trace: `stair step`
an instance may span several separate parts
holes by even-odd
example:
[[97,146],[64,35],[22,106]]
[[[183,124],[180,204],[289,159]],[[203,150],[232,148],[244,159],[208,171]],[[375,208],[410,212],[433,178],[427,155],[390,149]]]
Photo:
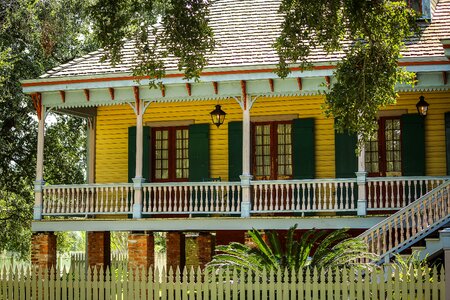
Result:
[[428,242],[439,242],[440,240],[440,238],[436,238],[432,237],[434,238],[425,238],[425,241]]
[[412,247],[411,248],[412,252],[417,251],[423,251],[427,248],[424,246],[414,246]]

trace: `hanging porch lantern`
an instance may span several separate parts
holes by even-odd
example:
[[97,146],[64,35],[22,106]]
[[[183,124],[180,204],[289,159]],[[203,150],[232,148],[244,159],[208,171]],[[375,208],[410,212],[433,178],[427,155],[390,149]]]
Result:
[[222,123],[223,125],[225,119],[226,113],[221,109],[221,105],[216,105],[214,110],[210,112],[212,123],[216,125],[218,129]]
[[421,117],[426,117],[429,105],[424,99],[424,96],[420,96],[419,98],[419,102],[416,105],[419,115],[423,116]]

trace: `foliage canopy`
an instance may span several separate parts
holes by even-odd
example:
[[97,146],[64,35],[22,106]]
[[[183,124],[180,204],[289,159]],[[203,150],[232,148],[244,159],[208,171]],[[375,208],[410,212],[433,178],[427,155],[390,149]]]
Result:
[[[34,198],[33,191],[36,161],[37,127],[35,112],[29,97],[22,93],[20,80],[36,78],[49,69],[97,48],[90,37],[89,28],[86,12],[88,0],[41,1],[29,0],[0,0],[0,154],[0,227],[4,229],[0,233],[0,250],[13,251],[23,258],[28,254],[31,233],[30,228]],[[45,148],[45,180],[51,184],[84,183],[85,137],[85,121],[64,116],[53,116],[54,123],[47,124]],[[61,247],[68,243],[66,238],[58,238]]]
[[[321,49],[327,54],[339,53],[342,58],[337,64],[334,74],[335,82],[331,89],[327,92],[324,107],[325,114],[336,119],[336,129],[341,132],[346,131],[360,135],[360,146],[371,137],[377,128],[376,113],[380,107],[395,103],[396,99],[395,85],[401,82],[413,85],[414,75],[398,67],[398,61],[406,39],[418,32],[417,13],[408,7],[405,1],[378,0],[374,1],[346,0],[282,0],[278,11],[284,18],[279,36],[273,45],[279,56],[279,64],[276,72],[282,79],[289,75],[291,67],[299,64],[304,70],[312,66],[308,61],[312,50]],[[122,48],[128,39],[132,41],[137,50],[137,64],[134,70],[135,75],[146,75],[153,79],[163,78],[165,71],[165,59],[170,56],[178,59],[178,70],[184,70],[185,79],[198,79],[202,70],[207,64],[206,55],[211,52],[216,44],[209,22],[209,6],[215,2],[211,0],[157,0],[153,1],[139,0],[97,0],[91,9],[94,26],[95,37],[106,51],[104,59],[109,59],[114,64],[120,61]]]
[[301,67],[307,68],[312,65],[307,61],[313,49],[320,48],[327,54],[341,52],[342,58],[338,63],[334,72],[335,82],[329,91],[325,92],[326,96],[324,107],[326,115],[336,119],[336,129],[340,132],[346,131],[357,134],[360,138],[359,147],[373,135],[377,128],[376,120],[378,108],[395,103],[397,96],[394,88],[397,83],[414,84],[414,74],[408,72],[403,68],[399,68],[398,63],[405,40],[419,33],[416,21],[418,16],[415,11],[407,7],[407,1],[391,1],[387,0],[371,1],[349,0],[320,0],[316,1],[300,0],[283,0],[279,10],[285,17],[280,35],[275,44],[280,60],[277,72],[280,77],[287,77],[291,63],[300,62]]

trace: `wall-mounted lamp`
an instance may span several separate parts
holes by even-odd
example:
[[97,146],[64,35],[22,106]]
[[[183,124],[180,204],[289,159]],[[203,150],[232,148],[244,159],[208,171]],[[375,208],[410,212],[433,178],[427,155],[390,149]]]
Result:
[[419,102],[416,105],[419,115],[423,116],[421,117],[426,117],[428,110],[429,104],[425,101],[424,96],[420,96],[419,98]]
[[223,125],[225,119],[226,113],[222,110],[220,105],[216,105],[215,109],[214,110],[210,112],[212,123],[216,125],[218,129],[222,123]]

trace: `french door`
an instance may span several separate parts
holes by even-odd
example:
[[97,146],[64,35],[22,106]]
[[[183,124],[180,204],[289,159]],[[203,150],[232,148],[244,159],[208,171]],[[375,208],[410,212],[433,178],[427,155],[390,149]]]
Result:
[[254,123],[252,124],[253,146],[253,172],[255,179],[264,180],[291,179],[292,175],[292,123],[289,121],[284,121],[280,122],[268,122]]
[[366,171],[368,172],[368,176],[378,177],[393,176],[402,176],[402,163],[401,154],[402,150],[401,141],[401,126],[400,117],[383,117],[378,120],[379,128],[377,134],[369,141],[365,144],[365,161]]

